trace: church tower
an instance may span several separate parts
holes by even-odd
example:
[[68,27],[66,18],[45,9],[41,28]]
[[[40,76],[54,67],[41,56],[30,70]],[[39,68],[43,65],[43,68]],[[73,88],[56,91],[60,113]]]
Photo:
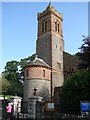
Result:
[[36,53],[38,57],[42,59],[50,66],[52,71],[51,74],[51,89],[53,95],[54,89],[55,87],[59,87],[63,85],[64,78],[63,71],[63,58],[64,44],[62,28],[62,20],[63,22],[62,14],[58,13],[51,4],[49,4],[45,11],[41,12],[43,13],[38,13],[38,36],[36,46]]

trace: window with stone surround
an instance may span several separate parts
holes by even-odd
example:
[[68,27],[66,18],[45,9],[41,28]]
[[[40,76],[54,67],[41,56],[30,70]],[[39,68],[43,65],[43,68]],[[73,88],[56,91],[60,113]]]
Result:
[[62,50],[62,47],[60,47],[60,50]]
[[44,21],[42,24],[42,32],[44,32]]
[[43,77],[45,77],[45,70],[43,70]]
[[61,63],[59,61],[57,64],[57,68],[61,70]]
[[45,20],[45,31],[47,31],[47,22]]
[[55,31],[59,33],[60,31],[60,24],[58,20],[55,20]]
[[55,31],[57,31],[57,22],[55,22]]
[[58,34],[59,32],[59,23],[57,23],[58,29]]
[[27,68],[26,73],[26,77],[30,76],[29,75],[29,72]]
[[48,31],[47,30],[47,21],[45,20],[43,20],[42,25],[42,32]]

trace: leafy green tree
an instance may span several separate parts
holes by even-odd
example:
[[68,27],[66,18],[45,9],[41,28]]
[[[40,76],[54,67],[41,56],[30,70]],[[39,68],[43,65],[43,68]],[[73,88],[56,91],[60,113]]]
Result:
[[84,101],[89,100],[90,102],[90,70],[86,70],[84,69],[85,70],[81,70],[74,74],[65,81],[64,84],[62,88],[62,97],[64,112],[73,113],[79,113],[80,111],[80,101]]
[[3,73],[4,76],[3,81],[3,90],[6,91],[7,94],[13,95],[18,94],[16,95],[22,96],[23,94],[23,82],[22,84],[24,77],[24,67],[29,64],[30,64],[30,62],[34,59],[36,54],[33,54],[33,55],[26,58],[20,60],[20,62],[14,60],[10,61],[7,62],[5,67],[5,71]]
[[10,89],[8,89],[8,94],[13,95],[21,96],[22,98],[23,94],[23,84],[19,81],[15,82],[17,81],[12,81],[11,84]]
[[81,63],[79,65],[80,70],[81,68],[90,69],[90,38],[88,37],[82,36],[84,37],[83,42],[84,42],[80,48],[82,50],[76,54],[81,61]]
[[20,74],[23,81],[24,75],[24,68],[25,66],[30,64],[30,62],[34,60],[36,55],[37,54],[34,54],[26,58],[22,59],[21,58],[19,65],[20,63],[20,69],[21,67],[20,72]]
[[5,67],[5,71],[3,73],[5,74],[5,78],[7,78],[7,80],[11,81],[9,82],[14,81],[18,81],[19,79],[19,74],[18,70],[19,62],[13,60],[8,62],[7,62]]
[[62,88],[62,92],[63,106],[65,111],[71,113],[79,113],[80,111],[80,101],[86,101],[86,100],[90,101],[90,38],[88,37],[82,36],[84,37],[83,42],[85,42],[81,45],[80,49],[80,53],[79,51],[76,55],[80,60],[79,67],[80,70],[73,74],[68,78],[67,79],[64,83],[63,87]]
[[9,89],[8,88],[8,93],[6,94],[15,95],[16,94],[21,96],[22,95],[21,92],[23,93],[22,88],[23,90],[23,86],[20,81],[20,75],[18,67],[19,69],[19,62],[17,61],[12,60],[12,61],[7,62],[5,67],[5,71],[2,73],[4,74],[6,79],[10,82],[11,85]]
[[34,60],[36,55],[37,54],[34,54],[26,58],[20,60],[20,67],[23,68],[27,65],[31,63],[30,62]]
[[2,79],[0,80],[0,84],[2,88],[2,93],[3,93],[7,94],[9,89],[10,89],[11,86],[10,81],[7,80],[4,75],[2,75]]

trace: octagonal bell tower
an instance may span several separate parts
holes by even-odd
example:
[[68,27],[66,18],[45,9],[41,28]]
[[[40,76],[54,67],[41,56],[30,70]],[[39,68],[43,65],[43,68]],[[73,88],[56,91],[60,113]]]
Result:
[[63,22],[62,14],[58,13],[54,8],[54,7],[49,4],[45,11],[41,12],[43,13],[38,13],[38,37],[36,45],[36,54],[37,54],[39,58],[43,59],[50,67],[51,65],[52,70],[51,75],[51,79],[52,83],[51,84],[51,89],[53,95],[54,89],[55,87],[59,87],[63,85],[64,78],[63,71],[63,58],[64,44],[62,28],[62,20]]

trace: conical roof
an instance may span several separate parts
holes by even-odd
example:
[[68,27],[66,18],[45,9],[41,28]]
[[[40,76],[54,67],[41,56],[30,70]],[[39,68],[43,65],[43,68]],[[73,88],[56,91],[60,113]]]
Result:
[[50,69],[50,66],[43,60],[39,58],[37,58],[37,54],[35,58],[30,64],[30,66],[38,66],[49,67]]

